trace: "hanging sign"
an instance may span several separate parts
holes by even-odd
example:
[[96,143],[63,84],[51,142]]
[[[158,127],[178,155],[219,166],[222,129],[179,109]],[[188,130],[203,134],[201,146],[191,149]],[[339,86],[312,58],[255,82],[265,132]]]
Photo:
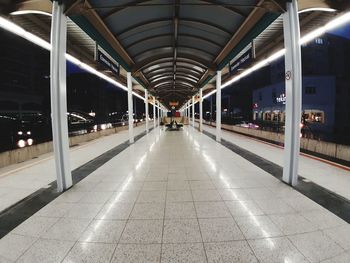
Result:
[[98,62],[107,69],[111,71],[118,76],[120,72],[120,64],[115,61],[111,59],[97,46],[96,45],[95,56],[95,60]]
[[250,48],[245,52],[232,63],[230,61],[229,66],[230,74],[233,75],[239,70],[245,67],[252,62],[253,58],[253,48]]

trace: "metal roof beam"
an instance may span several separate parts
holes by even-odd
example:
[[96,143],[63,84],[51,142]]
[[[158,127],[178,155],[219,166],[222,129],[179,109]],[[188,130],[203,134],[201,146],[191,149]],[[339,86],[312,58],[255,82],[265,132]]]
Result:
[[[174,46],[164,45],[165,46],[152,47],[152,48],[141,51],[134,55],[134,57],[137,57],[147,52],[153,51],[158,49],[173,48],[174,50],[174,56],[176,52],[175,51]],[[177,45],[177,48],[184,48],[191,49],[205,53],[212,55],[210,56],[215,56],[215,54],[203,49],[196,47],[189,46],[185,45]]]
[[[166,37],[170,37],[174,35],[172,34],[168,34],[160,34],[143,38],[133,42],[129,44],[124,46],[125,48],[126,49],[130,49],[129,48],[134,46],[144,41],[163,38]],[[221,45],[213,40],[201,36],[186,34],[178,34],[178,38],[181,37],[185,37],[192,38],[195,40],[200,40],[208,43],[214,46],[222,48],[221,47]]]
[[[220,26],[208,21],[204,21],[196,19],[181,19],[181,23],[197,24],[201,26],[208,26],[214,28],[219,31],[220,31],[228,36],[231,36],[231,32]],[[129,31],[137,29],[146,25],[157,23],[164,22],[168,21],[169,23],[172,22],[172,18],[167,18],[165,19],[159,19],[141,22],[137,24],[131,26],[122,30],[121,32],[117,32],[117,33],[119,36]]]
[[[155,56],[145,59],[142,61],[136,64],[133,69],[133,72],[136,72],[141,70],[146,67],[149,67],[153,65],[157,64],[157,60],[164,59],[164,58],[168,58],[171,57],[163,54],[160,55],[156,56]],[[211,68],[215,69],[216,67],[214,64],[210,63],[207,62],[202,59],[189,54],[182,54],[181,57],[178,57],[177,61],[180,61],[180,58],[183,58],[188,60],[193,61],[193,65],[196,66],[200,67],[204,69],[207,68]]]

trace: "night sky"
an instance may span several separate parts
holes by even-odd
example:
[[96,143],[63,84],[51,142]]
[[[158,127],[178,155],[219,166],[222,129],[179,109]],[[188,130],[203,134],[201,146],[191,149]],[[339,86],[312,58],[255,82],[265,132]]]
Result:
[[350,23],[348,23],[348,24],[337,29],[333,31],[329,32],[331,34],[343,37],[349,39],[350,39]]

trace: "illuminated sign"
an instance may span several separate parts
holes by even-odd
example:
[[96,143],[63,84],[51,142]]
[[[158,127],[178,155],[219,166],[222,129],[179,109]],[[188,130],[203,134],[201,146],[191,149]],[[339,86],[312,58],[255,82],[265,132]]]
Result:
[[286,97],[284,93],[283,93],[278,96],[280,97],[276,97],[276,101],[277,103],[281,103],[285,104],[286,102]]

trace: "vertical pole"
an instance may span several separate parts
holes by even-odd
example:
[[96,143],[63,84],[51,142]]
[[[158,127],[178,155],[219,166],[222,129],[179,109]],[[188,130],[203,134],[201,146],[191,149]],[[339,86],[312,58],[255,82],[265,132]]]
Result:
[[202,93],[202,89],[200,89],[199,94],[199,131],[202,132],[203,130],[203,102]]
[[217,71],[216,86],[216,141],[220,142],[221,140],[221,71]]
[[153,98],[153,125],[155,129],[156,127],[156,101],[154,96]]
[[195,103],[195,98],[196,97],[192,96],[192,126],[195,127],[195,104],[194,101]]
[[145,113],[146,125],[145,123],[146,127],[146,131],[148,134],[149,130],[149,112],[148,97],[148,92],[145,88]]
[[212,117],[213,109],[213,94],[210,98],[210,126],[212,123],[213,115]]
[[300,32],[298,11],[297,0],[292,0],[291,2],[287,2],[287,12],[285,13],[283,18],[285,46],[286,50],[285,61],[285,66],[286,74],[285,72],[286,100],[286,105],[285,112],[286,116],[285,127],[284,158],[283,181],[294,186],[297,184],[298,176],[298,169],[300,145],[300,128],[301,116],[302,98],[301,100],[302,92],[302,76],[301,57],[300,36]]
[[161,117],[160,114],[161,112],[160,107],[160,103],[158,100],[158,126],[160,126],[160,121]]
[[187,105],[187,113],[188,123],[190,126],[190,103],[188,100]]
[[50,82],[51,94],[52,129],[53,137],[53,144],[55,159],[57,182],[57,191],[62,192],[72,186],[72,178],[69,157],[69,141],[68,134],[67,113],[66,78],[66,61],[65,57],[66,49],[67,25],[67,20],[64,12],[64,6],[53,0],[51,32],[51,41],[52,47],[50,55],[50,70],[51,78]]
[[134,143],[133,124],[134,120],[133,119],[133,107],[132,88],[132,81],[131,72],[127,72],[127,79],[128,97],[128,112],[129,118],[128,116],[129,122],[129,128],[128,126],[129,132],[129,143]]

